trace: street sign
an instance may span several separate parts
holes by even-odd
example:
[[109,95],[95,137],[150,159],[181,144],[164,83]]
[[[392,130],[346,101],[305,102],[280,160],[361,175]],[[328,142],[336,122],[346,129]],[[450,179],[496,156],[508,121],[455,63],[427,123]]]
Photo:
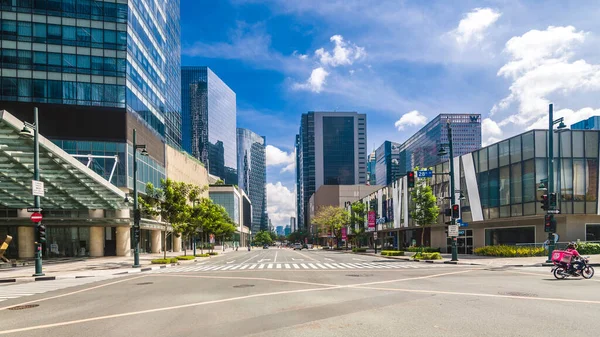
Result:
[[550,214],[561,214],[561,213],[560,209],[555,209],[557,210],[548,210],[547,213]]
[[27,208],[27,212],[42,212],[42,208]]
[[40,213],[34,212],[30,217],[31,221],[35,223],[38,223],[42,221],[42,214]]
[[378,232],[374,232],[373,234],[373,238],[376,240],[378,238],[377,233]]
[[448,236],[453,237],[455,237],[459,235],[459,226],[457,225],[452,225],[448,226]]
[[463,223],[462,221],[459,225],[459,227],[468,227],[468,223]]
[[421,171],[416,171],[417,173],[417,177],[420,178],[430,178],[434,175],[433,174],[431,170],[419,170]]
[[32,180],[32,195],[35,196],[39,196],[44,197],[44,183],[41,181]]
[[214,234],[210,234],[209,237],[209,242],[212,244],[216,243],[215,242],[215,236]]

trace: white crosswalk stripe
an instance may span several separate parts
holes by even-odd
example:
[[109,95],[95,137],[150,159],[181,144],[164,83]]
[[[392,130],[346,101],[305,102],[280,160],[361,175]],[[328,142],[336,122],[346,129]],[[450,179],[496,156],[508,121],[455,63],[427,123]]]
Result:
[[452,265],[436,263],[432,264],[428,263],[393,262],[391,263],[382,262],[358,263],[338,263],[334,262],[322,263],[314,262],[316,263],[263,263],[259,264],[255,263],[247,263],[223,265],[215,265],[209,266],[203,265],[185,266],[180,266],[152,271],[152,273],[183,273],[188,272],[243,271],[266,270],[273,271],[296,270],[345,270],[368,269],[381,269],[392,270],[409,269],[450,267],[457,267],[457,265]]

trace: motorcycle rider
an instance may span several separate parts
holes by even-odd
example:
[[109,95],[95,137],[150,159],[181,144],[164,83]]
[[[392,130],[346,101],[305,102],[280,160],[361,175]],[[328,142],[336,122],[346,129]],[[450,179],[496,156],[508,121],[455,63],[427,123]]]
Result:
[[[580,270],[583,268],[583,263],[580,261],[575,261],[570,263],[569,273],[576,275],[579,275]],[[576,243],[572,242],[567,246],[567,247],[566,251],[573,255],[574,258],[577,258],[581,257],[576,248],[578,248],[577,247]]]

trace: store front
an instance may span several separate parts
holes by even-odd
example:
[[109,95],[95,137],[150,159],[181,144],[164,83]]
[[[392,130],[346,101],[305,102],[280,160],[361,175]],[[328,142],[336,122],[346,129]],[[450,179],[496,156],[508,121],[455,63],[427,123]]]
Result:
[[515,227],[493,228],[485,228],[485,246],[502,245],[512,245],[530,243],[535,243],[535,226],[529,226],[525,227]]

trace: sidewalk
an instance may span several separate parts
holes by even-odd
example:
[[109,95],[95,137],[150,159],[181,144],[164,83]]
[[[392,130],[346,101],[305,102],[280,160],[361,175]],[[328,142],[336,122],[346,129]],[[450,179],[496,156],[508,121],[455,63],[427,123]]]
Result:
[[[77,278],[101,276],[130,273],[136,273],[168,267],[172,265],[163,265],[151,264],[151,260],[156,259],[160,259],[164,257],[163,253],[157,254],[140,254],[140,267],[136,268],[132,268],[134,256],[124,257],[75,258],[69,259],[53,259],[43,260],[43,273],[46,275],[42,277],[32,277],[35,268],[32,260],[28,266],[17,267],[4,269],[0,269],[0,284],[5,283],[24,282],[73,278]],[[219,255],[205,258],[198,257],[194,260],[189,260],[179,261],[178,264],[204,260],[218,257],[234,251],[228,248],[224,253],[220,247],[215,247],[214,251],[219,253]],[[181,252],[167,252],[167,257],[174,257],[184,255],[183,251]],[[193,255],[193,250],[187,250],[187,255]],[[197,250],[196,254],[200,254],[200,250]]]
[[[405,256],[388,257],[380,255],[380,251],[378,249],[378,254],[375,254],[373,249],[368,249],[366,253],[355,253],[353,254],[375,256],[383,258],[418,262],[435,263],[457,264],[466,265],[475,265],[493,267],[533,267],[552,266],[552,263],[546,263],[546,257],[513,257],[509,258],[495,257],[481,256],[466,254],[459,254],[456,262],[451,261],[451,254],[441,253],[443,259],[428,261],[414,260],[410,257],[416,253],[405,252]],[[590,266],[600,266],[600,255],[590,255]],[[353,253],[350,251],[341,251],[345,253]]]

